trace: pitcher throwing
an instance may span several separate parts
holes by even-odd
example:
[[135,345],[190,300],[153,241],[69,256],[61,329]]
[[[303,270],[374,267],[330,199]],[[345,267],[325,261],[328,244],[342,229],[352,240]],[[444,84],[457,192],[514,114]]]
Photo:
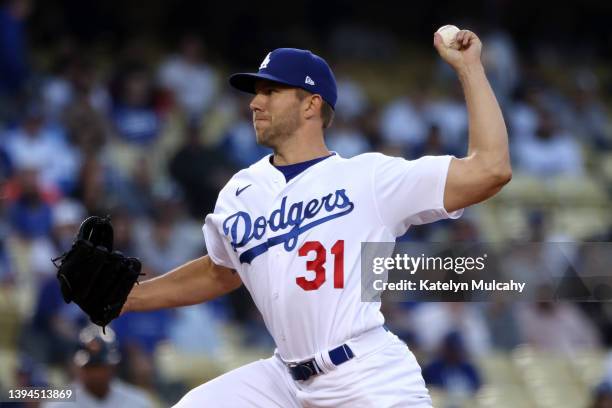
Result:
[[502,115],[480,60],[481,42],[475,34],[464,29],[457,34],[454,48],[445,46],[439,34],[434,34],[434,45],[442,58],[454,68],[462,85],[469,115],[469,147],[467,157],[428,156],[412,161],[371,152],[347,160],[325,148],[324,131],[332,123],[337,96],[335,78],[328,64],[320,57],[306,50],[283,48],[268,53],[256,73],[240,73],[230,77],[231,86],[254,95],[250,103],[257,142],[273,149],[274,153],[233,176],[219,194],[214,213],[207,215],[203,229],[208,255],[192,261],[160,277],[141,283],[132,290],[121,313],[192,305],[222,296],[244,284],[253,298],[277,347],[273,356],[233,370],[188,392],[175,407],[331,407],[431,407],[431,401],[415,357],[404,343],[384,328],[379,302],[361,302],[360,273],[361,242],[392,242],[412,226],[460,216],[462,209],[495,195],[511,178],[507,133]]

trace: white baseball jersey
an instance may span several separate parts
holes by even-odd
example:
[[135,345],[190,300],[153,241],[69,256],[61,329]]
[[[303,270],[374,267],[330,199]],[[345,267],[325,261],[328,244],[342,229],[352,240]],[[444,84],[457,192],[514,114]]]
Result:
[[315,164],[286,183],[283,174],[270,163],[270,156],[237,173],[220,192],[214,212],[206,217],[203,229],[209,255],[214,263],[236,270],[250,293],[276,343],[281,358],[286,361],[301,361],[339,345],[360,334],[385,323],[378,302],[361,302],[361,242],[392,242],[412,225],[427,223],[448,217],[458,218],[462,211],[448,214],[443,207],[444,188],[451,156],[427,156],[414,161],[390,157],[377,153],[368,153],[347,160],[336,154]]

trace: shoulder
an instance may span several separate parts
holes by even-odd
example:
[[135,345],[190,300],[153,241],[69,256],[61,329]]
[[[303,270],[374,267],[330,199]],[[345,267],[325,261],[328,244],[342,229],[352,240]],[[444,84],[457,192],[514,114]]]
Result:
[[370,166],[375,166],[387,161],[395,159],[394,157],[388,156],[378,152],[368,152],[346,159],[341,160],[346,164],[361,168],[370,168]]
[[384,155],[383,153],[375,152],[368,152],[353,157],[347,160],[355,162],[361,162],[359,163],[368,162],[374,162],[378,161],[393,158],[390,156]]
[[223,188],[219,191],[219,200],[234,196],[235,196],[236,190],[256,181],[266,177],[270,166],[268,165],[269,161],[269,155],[266,155],[261,159],[248,167],[239,171],[233,175]]

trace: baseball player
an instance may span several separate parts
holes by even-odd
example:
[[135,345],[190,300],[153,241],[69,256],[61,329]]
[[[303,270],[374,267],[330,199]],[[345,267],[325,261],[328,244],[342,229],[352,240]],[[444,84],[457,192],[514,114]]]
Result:
[[42,404],[40,408],[72,408],[76,407],[83,408],[152,408],[156,405],[143,390],[126,383],[116,378],[116,368],[121,358],[114,330],[106,328],[104,335],[98,326],[92,325],[84,328],[79,334],[79,342],[78,347],[73,356],[76,378],[71,387],[75,393],[75,401],[46,402]]
[[273,357],[257,361],[227,373],[188,392],[175,407],[355,407],[431,407],[431,402],[416,359],[404,343],[384,328],[379,303],[360,301],[360,247],[362,242],[392,242],[411,226],[459,216],[464,208],[495,195],[511,178],[506,127],[498,104],[489,84],[480,60],[481,42],[475,34],[463,29],[456,38],[459,49],[445,47],[439,34],[434,34],[434,45],[442,58],[454,68],[463,87],[469,115],[469,154],[461,160],[450,156],[426,157],[411,161],[370,152],[347,160],[325,148],[324,130],[331,124],[337,97],[335,77],[324,59],[306,50],[283,48],[268,53],[256,73],[240,73],[229,77],[231,86],[254,95],[250,104],[257,141],[275,152],[236,174],[220,192],[214,212],[206,217],[203,229],[208,255],[180,266],[169,273],[134,287],[121,313],[196,304],[225,294],[245,284],[277,345]]

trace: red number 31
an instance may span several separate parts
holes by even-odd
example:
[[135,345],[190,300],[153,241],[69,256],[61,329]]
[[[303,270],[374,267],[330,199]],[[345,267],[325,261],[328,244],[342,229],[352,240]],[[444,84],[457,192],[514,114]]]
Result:
[[[315,290],[319,288],[326,280],[326,274],[324,265],[326,261],[326,248],[318,241],[308,241],[301,246],[298,252],[299,257],[307,256],[311,251],[316,253],[315,259],[306,262],[306,270],[315,272],[314,279],[309,280],[302,276],[296,278],[296,284],[306,291]],[[331,252],[334,256],[334,288],[339,289],[344,288],[344,240],[339,240],[331,247]]]

